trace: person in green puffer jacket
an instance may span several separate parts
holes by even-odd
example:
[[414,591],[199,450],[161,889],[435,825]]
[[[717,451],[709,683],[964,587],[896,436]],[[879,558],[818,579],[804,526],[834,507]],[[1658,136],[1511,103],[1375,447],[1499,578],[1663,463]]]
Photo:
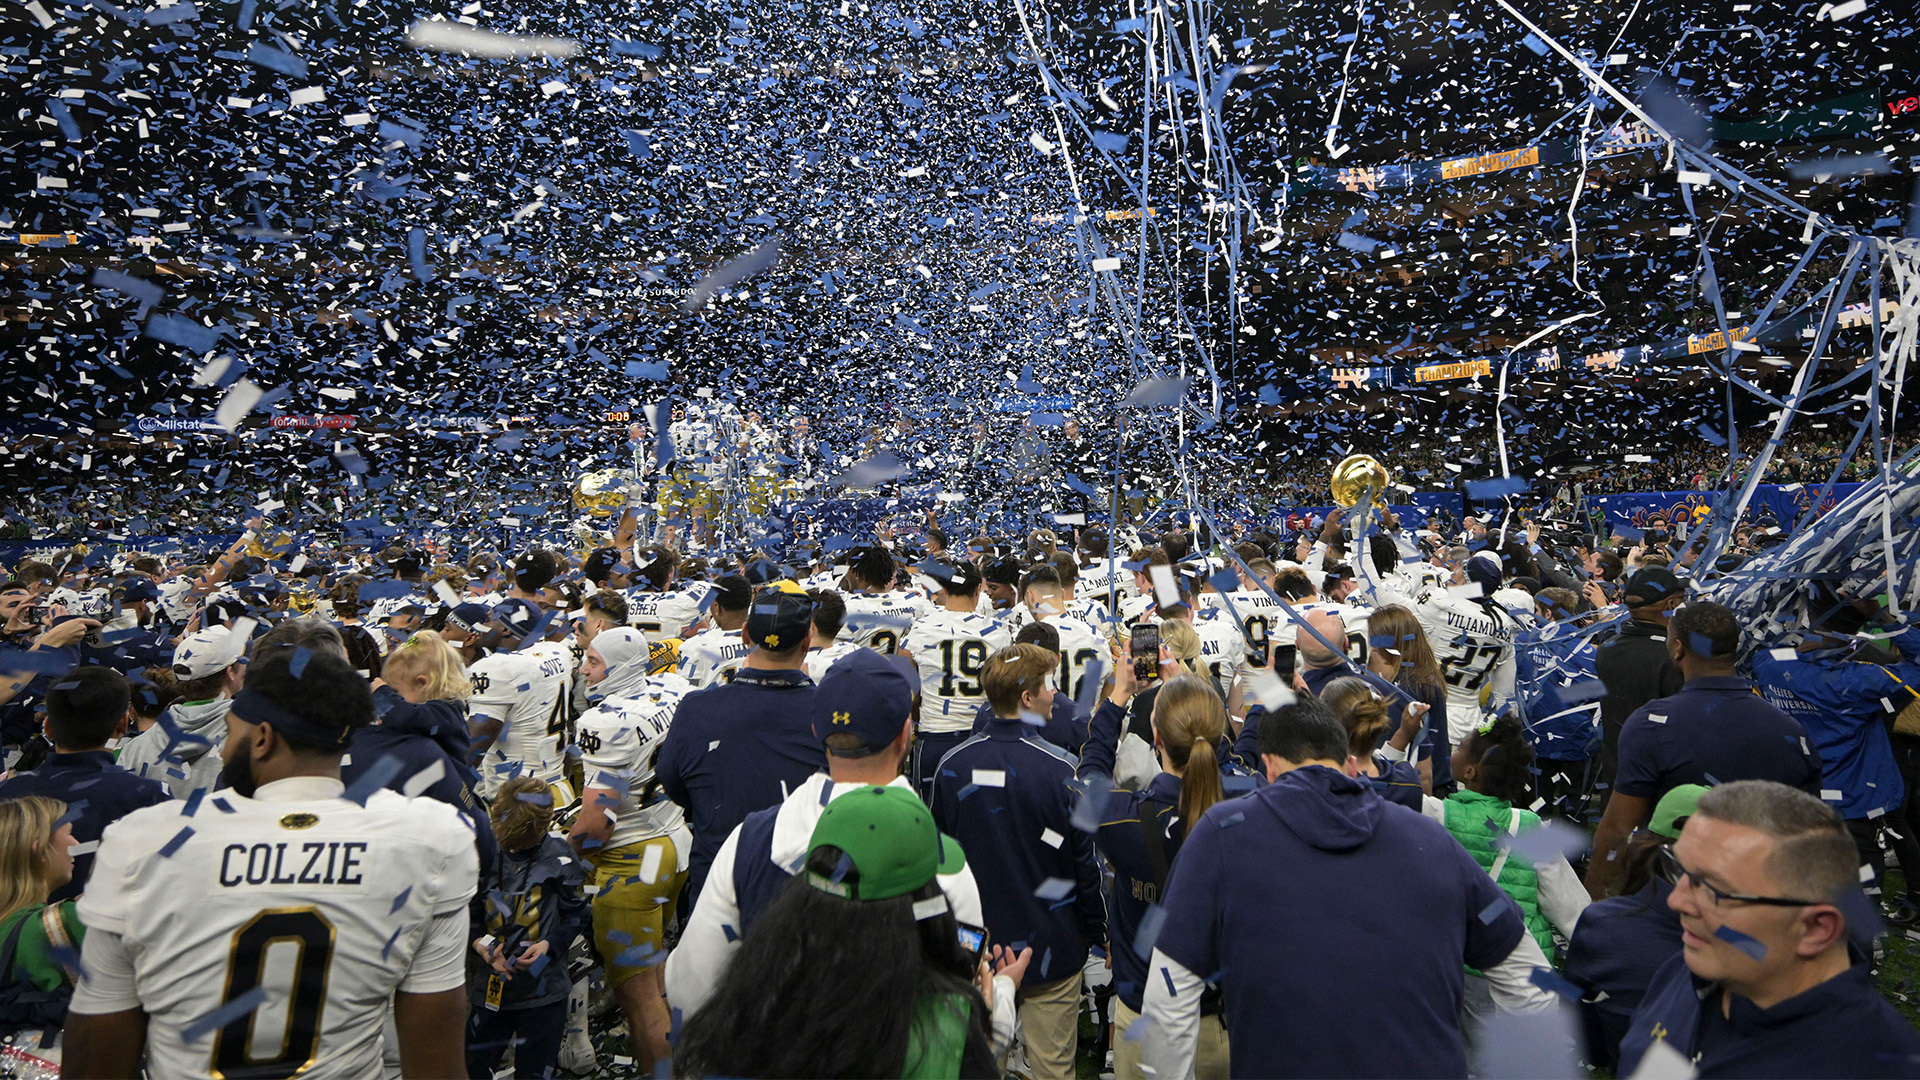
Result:
[[[1548,958],[1554,957],[1554,934],[1570,940],[1576,921],[1591,899],[1564,855],[1553,851],[1544,859],[1532,860],[1511,849],[1512,838],[1543,827],[1539,816],[1513,804],[1526,798],[1533,752],[1517,717],[1503,715],[1469,733],[1452,754],[1451,767],[1460,789],[1443,801],[1429,796],[1423,800],[1424,813],[1444,826],[1522,909],[1526,926]],[[1466,990],[1468,1013],[1482,1017],[1491,1012],[1491,998],[1482,977],[1470,972]]]

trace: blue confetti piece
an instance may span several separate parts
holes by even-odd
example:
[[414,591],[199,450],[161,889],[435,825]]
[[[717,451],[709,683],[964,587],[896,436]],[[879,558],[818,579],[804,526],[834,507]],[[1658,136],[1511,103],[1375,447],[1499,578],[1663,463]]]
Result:
[[90,280],[93,285],[114,290],[139,300],[143,308],[162,301],[166,291],[160,284],[125,273],[104,268],[98,268],[93,273]]
[[183,804],[182,816],[192,817],[196,815],[203,800],[206,796],[209,789],[205,788],[195,788]]
[[395,898],[390,909],[390,915],[398,912],[407,902],[410,896],[411,890],[411,886],[407,886]]
[[385,788],[388,783],[398,777],[404,767],[403,763],[394,755],[388,754],[381,757],[349,787],[345,791],[342,797],[363,807],[371,795]]
[[1512,902],[1503,897],[1493,901],[1479,913],[1479,918],[1485,925],[1491,925],[1503,916],[1507,914]]
[[432,280],[434,275],[426,259],[426,235],[423,229],[417,227],[410,230],[408,236],[408,244],[410,268],[416,280],[424,283]]
[[308,68],[305,61],[293,53],[262,43],[255,43],[248,49],[247,60],[252,64],[293,77],[304,78],[308,77]]
[[1136,955],[1143,960],[1149,960],[1165,919],[1165,910],[1157,904],[1151,904],[1143,913],[1136,931],[1132,947]]
[[1168,990],[1169,995],[1177,996],[1177,989],[1171,977],[1170,969],[1163,966],[1160,970]]
[[1569,1001],[1578,1002],[1584,997],[1583,991],[1577,986],[1549,968],[1535,967],[1530,974],[1530,982],[1537,987]]
[[170,857],[174,854],[196,833],[192,827],[184,827],[159,850],[160,857]]
[[296,680],[301,678],[305,668],[312,655],[310,650],[304,646],[296,649],[289,661],[289,674]]
[[160,341],[181,346],[193,352],[203,354],[217,348],[221,330],[208,327],[183,316],[168,314],[158,314],[149,318],[144,328],[145,335]]
[[1050,901],[1058,901],[1072,894],[1075,888],[1075,883],[1068,879],[1049,877],[1032,894],[1038,898]]
[[396,927],[383,947],[382,954],[382,960],[386,959],[393,945],[396,944],[401,933],[401,927]]
[[723,924],[721,928],[728,944],[737,942],[740,937],[734,927],[729,924]]
[[190,1044],[198,1041],[213,1032],[249,1015],[266,1002],[267,992],[265,986],[256,986],[188,1025],[180,1034],[184,1042]]

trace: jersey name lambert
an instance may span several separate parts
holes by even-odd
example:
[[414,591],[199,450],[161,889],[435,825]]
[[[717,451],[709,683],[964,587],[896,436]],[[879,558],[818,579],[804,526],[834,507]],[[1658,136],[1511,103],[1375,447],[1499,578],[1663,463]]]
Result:
[[369,847],[367,842],[345,841],[324,841],[297,843],[283,841],[271,843],[228,844],[222,852],[217,874],[219,884],[224,887],[267,885],[326,885],[353,886],[363,884],[363,858]]

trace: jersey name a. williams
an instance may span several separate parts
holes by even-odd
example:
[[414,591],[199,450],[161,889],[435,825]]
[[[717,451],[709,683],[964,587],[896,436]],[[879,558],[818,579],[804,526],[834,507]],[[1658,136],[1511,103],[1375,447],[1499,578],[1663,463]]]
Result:
[[363,858],[370,846],[364,841],[324,841],[300,843],[285,842],[226,845],[218,865],[218,884],[228,888],[252,885],[314,885],[355,886],[363,884]]

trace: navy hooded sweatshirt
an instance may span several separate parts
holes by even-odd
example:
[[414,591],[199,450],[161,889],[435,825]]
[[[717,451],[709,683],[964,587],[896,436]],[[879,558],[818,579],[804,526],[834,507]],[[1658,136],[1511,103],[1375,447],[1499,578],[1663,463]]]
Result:
[[[342,781],[349,786],[388,757],[399,761],[400,768],[382,785],[387,789],[448,803],[461,812],[475,830],[480,866],[492,865],[497,848],[487,810],[477,794],[477,777],[467,763],[472,752],[465,711],[461,704],[447,699],[410,704],[391,686],[382,686],[374,692],[375,707],[381,722],[357,729],[341,764]],[[442,768],[438,778],[424,787],[408,791],[409,783],[438,764]]]
[[1253,794],[1217,804],[1190,830],[1171,874],[1156,949],[1224,991],[1233,1077],[1466,1076],[1467,1062],[1459,1021],[1466,965],[1484,970],[1506,959],[1524,934],[1521,911],[1441,824],[1381,798],[1370,785],[1322,765],[1294,769]]

